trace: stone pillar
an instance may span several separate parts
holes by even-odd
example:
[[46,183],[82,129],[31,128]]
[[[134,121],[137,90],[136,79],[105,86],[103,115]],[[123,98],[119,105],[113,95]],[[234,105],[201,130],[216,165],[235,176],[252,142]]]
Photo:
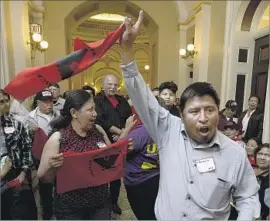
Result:
[[10,12],[10,16],[11,38],[13,51],[14,67],[15,75],[27,67],[31,66],[30,46],[26,43],[29,42],[29,24],[28,5],[27,1],[9,1]]
[[264,128],[262,141],[265,143],[270,143],[270,67],[269,65],[268,72],[268,76],[267,89],[265,102],[264,119]]
[[[29,9],[30,23],[36,23],[41,25],[42,29],[42,33],[41,33],[43,40],[47,40],[45,39],[44,38],[44,27],[43,23],[44,17],[44,12],[45,10],[43,6],[43,1],[30,1],[28,2],[29,6]],[[31,60],[32,66],[40,66],[45,65],[45,60],[44,53],[47,53],[36,50],[36,51],[31,50]]]
[[5,13],[7,9],[6,6],[6,2],[4,1],[0,1],[0,16],[1,14],[0,23],[0,34],[1,32],[0,39],[0,46],[1,44],[0,51],[0,88],[4,88],[8,83],[10,79],[9,72],[8,53],[8,48],[6,30],[6,13]]
[[[187,65],[187,61],[180,56],[179,57],[179,72],[178,88],[179,88],[178,92],[179,96],[187,86],[188,84],[189,69]],[[188,29],[187,25],[179,25],[179,39],[180,37],[179,46],[180,50],[181,48],[186,49],[187,42],[186,38],[187,34],[187,29]]]
[[210,4],[201,3],[195,10],[196,10],[195,21],[195,43],[194,41],[195,48],[198,52],[194,59],[194,70],[193,74],[194,82],[199,81],[207,81],[208,63],[209,54],[210,28],[211,8]]
[[226,13],[225,28],[224,47],[223,65],[222,70],[222,79],[221,88],[220,103],[220,107],[224,107],[226,103],[226,102],[229,98],[228,91],[229,78],[230,62],[230,56],[232,52],[232,32],[235,30],[232,30],[233,19],[234,17],[233,11],[233,7],[234,5],[232,1],[228,1],[226,7]]

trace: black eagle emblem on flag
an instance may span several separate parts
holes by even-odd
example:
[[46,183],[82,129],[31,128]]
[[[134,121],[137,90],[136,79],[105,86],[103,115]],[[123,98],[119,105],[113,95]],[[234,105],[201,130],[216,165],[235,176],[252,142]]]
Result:
[[102,170],[105,170],[115,168],[115,164],[116,160],[119,155],[120,154],[113,154],[115,155],[111,155],[106,157],[102,157],[94,159],[94,163],[95,161],[101,168],[102,166]]

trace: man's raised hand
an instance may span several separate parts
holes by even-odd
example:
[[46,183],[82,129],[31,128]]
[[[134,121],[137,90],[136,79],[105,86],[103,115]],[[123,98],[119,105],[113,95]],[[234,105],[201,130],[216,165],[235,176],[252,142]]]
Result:
[[120,41],[121,46],[125,48],[131,48],[140,30],[141,24],[142,26],[143,16],[143,11],[141,10],[139,14],[139,17],[137,21],[133,26],[131,18],[128,18],[126,17],[124,22],[126,29],[124,32]]

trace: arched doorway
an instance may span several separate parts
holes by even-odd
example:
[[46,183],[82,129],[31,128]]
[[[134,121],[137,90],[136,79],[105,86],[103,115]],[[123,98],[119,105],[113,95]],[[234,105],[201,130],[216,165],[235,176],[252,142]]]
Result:
[[[126,2],[108,3],[101,2],[89,4],[89,2],[86,2],[74,9],[67,17],[65,21],[67,44],[67,52],[70,53],[73,49],[73,43],[75,38],[78,37],[87,42],[95,41],[104,38],[107,33],[116,29],[121,25],[125,16],[126,16],[136,19],[140,10],[137,6],[127,1]],[[102,79],[106,74],[114,74],[120,81],[119,94],[126,94],[125,88],[123,85],[123,80],[121,76],[121,71],[120,67],[121,61],[121,51],[118,43],[116,43],[95,65],[80,74],[69,79],[69,89],[81,88],[82,86],[87,85],[94,87],[97,92],[100,91]],[[146,14],[143,22],[143,26],[134,46],[135,59],[138,65],[139,69],[145,80],[150,85],[154,85],[155,81],[152,77],[152,70],[156,68],[153,66],[152,45],[157,41],[156,36],[157,36],[158,28],[157,24]],[[84,10],[87,6],[87,12]]]

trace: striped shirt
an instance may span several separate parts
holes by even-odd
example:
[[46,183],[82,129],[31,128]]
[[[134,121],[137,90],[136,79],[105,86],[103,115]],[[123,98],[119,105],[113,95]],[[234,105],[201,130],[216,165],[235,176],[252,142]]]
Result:
[[15,119],[12,114],[8,114],[10,115],[1,116],[1,123],[3,128],[5,139],[6,146],[8,153],[8,154],[12,161],[12,167],[16,169],[21,169],[25,171],[26,172],[31,169],[32,165],[31,145],[32,145],[31,139],[30,139],[28,131],[21,122]]

